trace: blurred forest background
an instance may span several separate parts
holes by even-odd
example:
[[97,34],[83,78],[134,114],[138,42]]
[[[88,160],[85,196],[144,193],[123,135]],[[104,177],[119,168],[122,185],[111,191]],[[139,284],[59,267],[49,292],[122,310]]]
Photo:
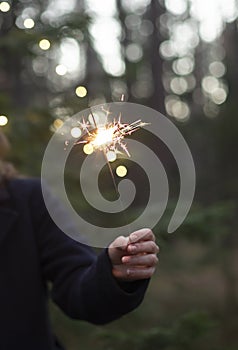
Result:
[[[155,230],[161,250],[159,268],[150,285],[145,301],[140,308],[129,315],[104,327],[93,326],[83,322],[69,320],[52,304],[51,311],[55,332],[68,350],[86,349],[165,350],[234,350],[238,348],[238,247],[237,243],[238,211],[238,165],[237,161],[238,139],[237,97],[238,89],[238,34],[237,30],[238,4],[236,0],[61,0],[10,0],[0,2],[0,127],[9,137],[13,145],[11,159],[22,173],[39,177],[45,146],[55,130],[60,127],[65,119],[90,106],[105,102],[118,101],[123,93],[126,100],[151,107],[167,115],[176,125],[184,136],[193,154],[197,176],[197,187],[195,199],[190,213],[182,227],[173,235],[166,234],[166,224],[170,215],[170,208]],[[166,168],[172,190],[171,209],[179,191],[174,188],[179,186],[176,164],[166,148],[161,145],[161,160]]]

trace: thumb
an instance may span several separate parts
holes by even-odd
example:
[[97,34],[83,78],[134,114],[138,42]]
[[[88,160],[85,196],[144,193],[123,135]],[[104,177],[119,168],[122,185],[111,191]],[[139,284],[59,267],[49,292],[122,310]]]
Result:
[[130,237],[121,236],[117,237],[110,245],[109,248],[115,248],[121,251],[122,251],[126,250],[127,246],[129,243],[129,238]]
[[129,241],[129,237],[119,236],[109,245],[108,253],[112,264],[120,264],[122,256],[125,254]]

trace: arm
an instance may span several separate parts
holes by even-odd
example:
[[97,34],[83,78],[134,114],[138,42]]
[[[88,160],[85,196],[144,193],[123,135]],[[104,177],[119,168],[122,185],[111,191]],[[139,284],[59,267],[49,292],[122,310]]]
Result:
[[86,320],[93,323],[100,324],[106,323],[115,319],[132,310],[140,304],[143,299],[149,280],[137,281],[129,285],[123,282],[119,283],[113,273],[113,265],[109,256],[108,249],[103,250],[97,258],[92,249],[85,245],[74,241],[64,234],[55,224],[50,217],[45,207],[39,182],[32,191],[31,201],[30,205],[39,249],[39,255],[42,271],[43,279],[52,282],[52,298],[66,314],[73,318]]

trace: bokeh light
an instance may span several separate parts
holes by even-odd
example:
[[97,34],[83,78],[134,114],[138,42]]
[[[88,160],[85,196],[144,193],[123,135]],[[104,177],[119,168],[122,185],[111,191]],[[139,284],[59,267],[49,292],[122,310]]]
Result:
[[195,21],[190,18],[185,21],[181,22],[180,21],[174,24],[171,31],[171,38],[173,42],[174,48],[177,56],[181,57],[187,55],[191,52],[191,50],[197,47],[199,43],[199,37],[197,31],[197,25]]
[[67,72],[67,68],[65,66],[60,64],[61,65],[57,65],[55,69],[56,73],[60,76],[64,76]]
[[83,148],[83,150],[86,155],[89,155],[93,153],[94,151],[94,150],[93,146],[89,143],[87,144],[85,144]]
[[117,176],[120,177],[125,177],[127,175],[128,171],[126,167],[121,165],[117,167],[116,172]]
[[122,29],[119,21],[115,18],[117,11],[116,0],[106,0],[103,7],[97,0],[86,0],[86,4],[87,8],[93,19],[89,29],[91,35],[93,40],[93,44],[96,51],[97,51],[101,58],[103,66],[106,72],[113,76],[117,77],[122,76],[125,72],[125,64],[124,60],[122,56],[121,47],[121,43]]
[[110,62],[109,60],[106,62],[104,67],[107,72],[112,75],[118,77],[122,76],[125,72],[125,63],[120,59],[122,58],[118,58],[114,57]]
[[154,30],[154,26],[152,22],[149,20],[143,20],[139,29],[139,33],[144,36],[148,36],[152,35]]
[[81,136],[82,132],[80,128],[79,127],[75,127],[71,129],[71,134],[73,138],[79,138]]
[[76,95],[81,98],[84,98],[87,94],[87,90],[85,86],[78,86],[75,90]]
[[8,12],[9,11],[11,7],[9,3],[4,1],[5,2],[1,2],[0,5],[0,11],[3,12]]
[[115,0],[104,0],[103,3],[103,7],[101,2],[97,0],[86,0],[86,5],[87,3],[88,8],[92,14],[96,14],[100,16],[109,17],[114,16],[116,13],[116,5]]
[[185,78],[180,77],[176,77],[171,80],[170,87],[173,93],[180,95],[185,93],[188,89],[188,84]]
[[41,41],[40,39],[39,46],[42,50],[46,50],[45,51],[49,49],[51,45],[50,41],[47,39],[42,39]]
[[203,41],[207,42],[211,42],[218,38],[221,34],[224,28],[224,21],[230,22],[237,18],[237,10],[235,0],[206,0],[206,3],[204,5],[204,0],[190,0],[191,6],[190,12],[191,16],[197,20],[199,24],[199,34]]
[[174,45],[172,41],[171,40],[167,40],[167,41],[162,42],[160,46],[159,51],[162,57],[164,57],[166,59],[170,59],[174,57],[176,55]]
[[212,100],[215,104],[220,105],[224,103],[226,101],[227,97],[227,93],[224,88],[220,87],[216,89],[212,92],[211,96]]
[[60,128],[64,123],[61,119],[58,118],[54,120],[56,121],[53,122],[53,125],[56,130]]
[[134,30],[138,29],[141,25],[141,17],[135,14],[130,14],[128,15],[127,15],[125,19],[125,23],[126,27],[130,30]]
[[85,68],[84,64],[83,55],[84,49],[75,39],[68,37],[61,39],[60,50],[59,49],[60,56],[59,65],[61,65],[65,67],[67,71],[67,72],[70,76],[71,81],[81,79],[84,77],[82,72],[83,72]]
[[150,4],[150,0],[122,0],[122,4],[125,10],[130,13],[134,13],[143,14],[147,6]]
[[7,125],[8,121],[8,118],[4,115],[0,115],[0,126],[4,126]]
[[187,103],[180,101],[178,101],[174,103],[172,107],[172,111],[173,115],[177,120],[181,121],[185,121],[189,118],[190,112],[189,105],[188,107]]
[[216,61],[212,62],[209,66],[209,70],[211,74],[217,78],[220,78],[224,76],[226,72],[226,68],[224,64],[222,62],[218,61]]
[[115,152],[113,151],[108,151],[106,154],[107,160],[110,162],[114,162],[117,158],[117,156]]
[[212,93],[213,91],[219,87],[219,83],[218,79],[212,76],[205,76],[202,80],[202,87],[204,91],[208,93]]
[[165,5],[167,10],[173,14],[176,15],[182,15],[187,9],[187,1],[183,0],[175,0],[177,1],[171,0],[165,0]]
[[177,120],[183,122],[187,121],[189,119],[190,113],[190,109],[187,103],[183,101],[181,101],[179,97],[174,95],[170,95],[166,97],[165,102],[166,111],[169,115],[173,117]]
[[193,72],[194,68],[194,58],[192,57],[187,57],[189,56],[180,58],[173,62],[173,69],[176,74],[181,75],[187,75]]
[[34,20],[30,18],[26,18],[23,23],[25,28],[28,29],[32,29],[35,25],[35,24]]
[[142,47],[138,44],[134,43],[132,43],[128,45],[126,49],[126,56],[129,61],[134,63],[138,62],[142,59],[143,53]]

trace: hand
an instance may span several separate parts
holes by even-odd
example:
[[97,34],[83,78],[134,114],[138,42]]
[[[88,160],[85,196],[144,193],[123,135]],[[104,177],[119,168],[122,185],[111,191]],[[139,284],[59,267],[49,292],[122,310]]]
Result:
[[112,263],[112,273],[114,277],[121,281],[132,281],[150,278],[153,274],[155,270],[155,267],[158,261],[157,254],[159,252],[159,248],[155,242],[155,237],[153,233],[150,229],[142,229],[132,233],[127,237],[121,236],[115,239],[110,245],[108,250],[110,259]]

